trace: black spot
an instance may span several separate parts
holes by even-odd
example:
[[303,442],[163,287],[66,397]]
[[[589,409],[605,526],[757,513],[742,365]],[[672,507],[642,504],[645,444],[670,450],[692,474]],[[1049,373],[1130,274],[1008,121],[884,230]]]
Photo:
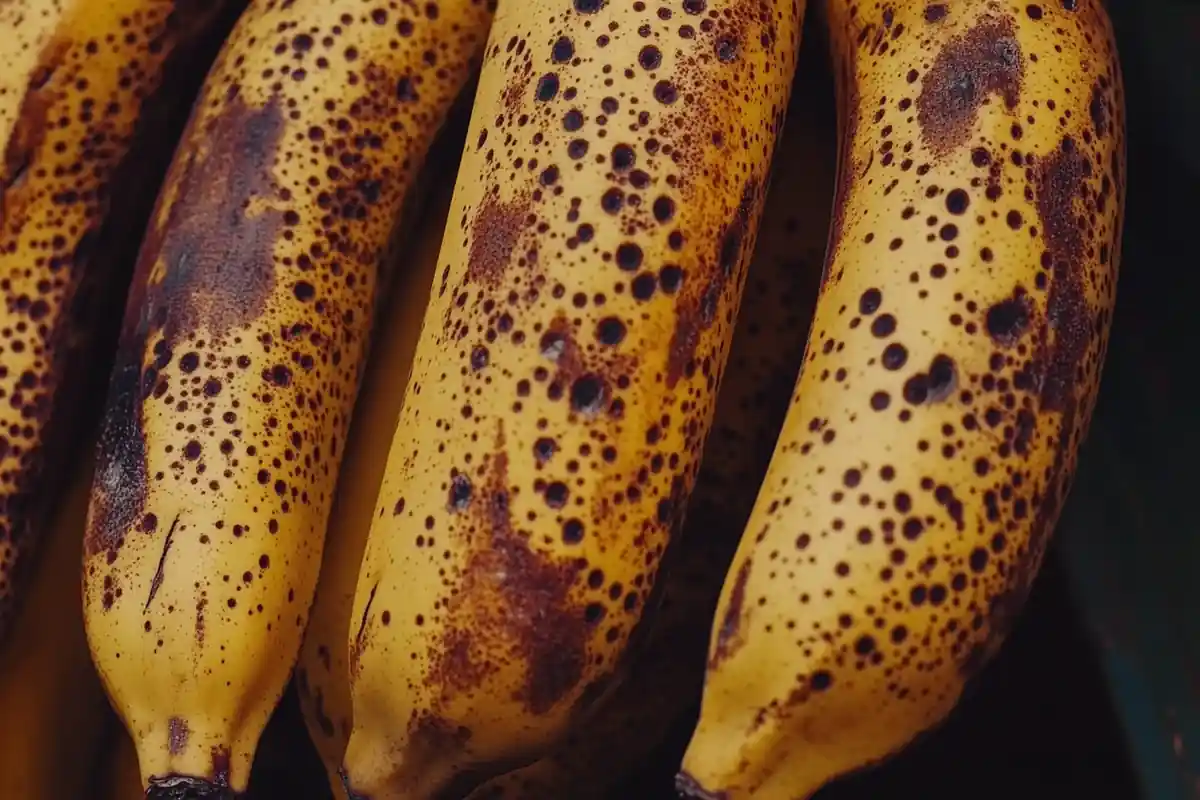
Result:
[[617,144],[612,151],[612,160],[613,168],[618,171],[625,171],[630,169],[635,165],[636,157],[633,148],[626,144]]
[[564,36],[556,40],[552,48],[552,60],[556,63],[565,63],[571,60],[574,54],[574,48],[572,40]]
[[651,298],[657,286],[657,281],[653,273],[647,272],[643,272],[636,277],[631,283],[630,289],[634,298],[640,301],[644,301]]
[[964,214],[969,205],[969,194],[964,190],[960,188],[949,192],[946,197],[946,205],[947,209],[951,214],[958,215]]
[[603,344],[610,346],[614,346],[620,343],[624,338],[626,331],[625,325],[618,317],[606,317],[598,322],[596,335],[598,340]]
[[605,191],[601,198],[601,207],[606,213],[613,214],[619,213],[624,204],[624,192],[618,188],[614,187]]
[[661,223],[665,223],[669,221],[673,218],[675,211],[675,203],[670,197],[664,196],[657,197],[653,204],[653,213],[656,220]]
[[640,65],[643,69],[650,70],[656,69],[661,66],[662,58],[662,54],[658,47],[651,45],[647,45],[640,50],[638,60]]
[[580,520],[572,518],[564,523],[562,527],[562,538],[565,543],[574,544],[581,542],[584,536],[584,525]]
[[907,350],[902,344],[896,343],[891,343],[884,349],[882,357],[882,363],[885,368],[889,370],[897,370],[903,367],[907,361]]
[[863,292],[860,298],[859,305],[860,314],[869,315],[875,313],[881,305],[882,297],[880,290],[874,288],[870,288]]
[[653,90],[653,95],[658,102],[669,105],[674,103],[678,97],[678,92],[675,86],[669,81],[664,80],[657,82]]
[[448,504],[451,511],[461,511],[467,508],[470,502],[472,494],[472,485],[468,477],[461,473],[457,473],[452,477],[450,487]]
[[570,399],[571,406],[575,411],[586,414],[595,414],[601,409],[604,403],[606,393],[604,381],[597,375],[589,373],[578,378],[571,384]]
[[892,334],[896,328],[896,321],[894,316],[890,314],[882,314],[875,319],[872,324],[871,329],[873,335],[879,338],[884,338]]
[[619,268],[625,271],[635,271],[642,265],[643,255],[641,248],[637,245],[632,243],[623,243],[616,249],[615,259]]
[[557,75],[553,73],[548,73],[539,78],[536,89],[535,96],[538,101],[546,102],[552,100],[557,95],[559,88],[559,79]]
[[1010,346],[1016,343],[1028,328],[1031,316],[1030,301],[1025,294],[1019,293],[987,308],[985,326],[990,337],[999,345]]

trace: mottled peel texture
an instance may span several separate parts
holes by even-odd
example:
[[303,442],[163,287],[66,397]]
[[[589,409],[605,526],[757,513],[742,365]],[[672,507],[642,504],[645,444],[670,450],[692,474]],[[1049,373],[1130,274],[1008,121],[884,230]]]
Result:
[[679,0],[659,7],[595,0],[536,0],[500,8],[491,32],[435,281],[356,590],[349,638],[354,726],[343,763],[351,788],[374,799],[464,794],[497,773],[527,764],[559,744],[609,690],[625,651],[663,600],[658,572],[680,525],[711,419],[760,216],[770,162],[788,100],[803,3]]
[[317,581],[326,527],[377,304],[377,290],[406,198],[438,130],[477,62],[491,13],[485,2],[407,5],[264,0],[242,14],[208,75],[170,169],[140,252],[107,401],[85,545],[85,601],[92,654],[115,705],[136,743],[143,779],[175,792],[189,785],[245,791],[259,736],[292,673]]
[[772,800],[808,797],[830,779],[889,756],[947,717],[968,682],[1000,647],[1036,574],[1069,487],[1099,386],[1115,295],[1125,183],[1123,89],[1111,28],[1099,1],[1029,3],[973,0],[950,4],[827,0],[823,5],[837,72],[842,136],[838,181],[825,272],[804,364],[787,420],[725,585],[713,629],[701,718],[682,767],[694,794]]
[[621,795],[640,769],[653,769],[666,741],[682,725],[688,724],[700,695],[711,621],[724,577],[752,507],[787,408],[802,358],[819,282],[827,234],[834,165],[833,91],[818,50],[800,69],[775,159],[763,220],[751,260],[726,371],[721,380],[715,416],[677,550],[667,575],[663,602],[642,648],[627,655],[625,673],[619,684],[553,753],[528,766],[494,779],[470,796],[470,800],[602,799]]

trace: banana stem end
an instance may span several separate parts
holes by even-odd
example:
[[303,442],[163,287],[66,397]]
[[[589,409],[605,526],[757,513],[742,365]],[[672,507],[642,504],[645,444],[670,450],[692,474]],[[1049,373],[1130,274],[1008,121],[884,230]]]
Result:
[[680,800],[725,800],[726,796],[724,792],[712,792],[706,789],[694,778],[686,772],[679,772],[675,780],[675,789]]
[[230,787],[215,784],[206,779],[179,775],[151,778],[144,800],[237,800],[237,795]]

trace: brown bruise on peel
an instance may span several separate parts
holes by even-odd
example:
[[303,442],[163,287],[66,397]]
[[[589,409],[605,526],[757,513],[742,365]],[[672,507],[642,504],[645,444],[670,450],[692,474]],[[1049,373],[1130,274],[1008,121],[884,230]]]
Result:
[[[384,574],[384,585],[436,572],[415,606],[402,610],[376,596],[359,667],[374,659],[370,642],[390,614],[389,640],[423,642],[406,655],[414,725],[427,714],[471,730],[460,752],[446,751],[438,768],[454,770],[541,744],[599,691],[655,593],[655,579],[697,468],[758,218],[775,133],[783,116],[797,35],[793,4],[680,2],[657,8],[542,0],[519,15],[500,16],[493,29],[430,316],[440,324],[425,329],[380,505],[403,578]],[[504,429],[510,538],[522,544],[521,576],[489,577],[497,554],[479,517],[500,421]],[[480,708],[494,700],[535,721],[526,740],[499,742]],[[533,621],[504,592],[505,581],[517,581],[544,603]],[[383,569],[368,550],[363,586],[373,586]],[[413,762],[412,736],[399,737],[397,763]]]
[[0,66],[10,77],[27,76],[24,86],[14,84],[0,99],[0,122],[5,126],[0,176],[0,287],[6,315],[0,330],[0,425],[5,430],[0,447],[0,639],[11,618],[29,556],[37,545],[35,533],[58,496],[64,458],[73,457],[79,437],[94,418],[78,405],[98,391],[108,363],[104,348],[112,339],[107,319],[127,278],[126,265],[132,262],[131,244],[145,222],[154,188],[171,150],[163,145],[182,121],[194,83],[189,76],[212,54],[211,33],[222,13],[220,2],[205,8],[165,1],[144,3],[137,18],[116,19],[119,9],[82,20],[69,8],[40,17],[22,16],[6,21],[7,36],[0,50]]
[[[160,399],[169,407],[189,404],[170,393],[170,364],[177,348],[188,345],[202,325],[218,341],[260,316],[275,283],[273,247],[282,214],[275,210],[246,213],[251,201],[272,195],[271,179],[261,164],[274,161],[284,125],[276,96],[263,107],[252,109],[236,94],[226,108],[204,128],[211,148],[187,152],[173,169],[156,219],[147,233],[134,276],[98,454],[97,474],[103,478],[94,497],[84,552],[89,556],[104,552],[113,564],[130,530],[157,533],[157,516],[145,514],[150,485],[147,473],[146,400]],[[200,352],[183,353],[178,368],[183,375],[195,374],[200,368]],[[151,367],[142,367],[148,348],[155,357]],[[246,265],[227,270],[228,263]]]
[[[305,620],[321,553],[321,542],[375,305],[378,270],[387,262],[398,217],[428,148],[479,56],[491,10],[483,0],[450,7],[371,3],[350,12],[315,1],[258,3],[242,16],[213,67],[166,181],[140,254],[109,391],[86,541],[88,610],[97,626],[138,625],[97,656],[103,668],[122,656],[170,661],[179,683],[218,681],[229,704],[186,716],[192,733],[172,766],[186,763],[196,776],[202,753],[218,747],[233,764],[235,783],[245,783],[249,755],[233,739],[267,719],[275,689],[282,690]],[[119,686],[114,694],[136,734],[162,730],[171,709],[147,708],[139,686]],[[237,647],[256,649],[255,671],[224,657],[232,631],[253,630]],[[184,559],[225,566],[199,572],[182,568]],[[129,601],[153,614],[110,613]],[[255,692],[249,712],[243,708],[246,691]],[[195,711],[182,691],[181,711]]]
[[[1115,295],[1124,181],[1123,100],[1112,34],[1099,4],[981,2],[929,12],[930,4],[829,3],[845,98],[857,98],[857,112],[844,115],[844,215],[831,240],[831,259],[793,409],[747,532],[757,538],[738,558],[753,558],[740,634],[749,642],[723,666],[764,655],[754,638],[789,645],[792,668],[772,675],[772,693],[736,713],[749,727],[805,725],[811,741],[862,742],[846,769],[884,756],[942,717],[1004,638],[1037,571],[1067,491],[1096,397]],[[877,733],[839,729],[837,720],[860,719],[868,703]],[[738,776],[749,790],[764,774]]]

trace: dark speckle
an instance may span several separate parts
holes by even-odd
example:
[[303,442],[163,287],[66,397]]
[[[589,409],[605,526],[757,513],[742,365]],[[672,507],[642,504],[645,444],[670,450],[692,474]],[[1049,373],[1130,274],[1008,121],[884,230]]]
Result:
[[985,328],[989,336],[1000,346],[1010,346],[1016,343],[1028,328],[1032,311],[1031,302],[1026,294],[1022,292],[990,306],[985,315]]
[[936,3],[925,6],[923,17],[927,23],[933,23],[938,22],[945,18],[948,12],[947,6],[942,3]]
[[488,193],[476,212],[471,229],[471,240],[467,266],[469,279],[490,286],[495,286],[502,280],[512,257],[519,235],[524,228],[529,210],[529,200],[523,200],[504,203],[497,199],[494,194]]

